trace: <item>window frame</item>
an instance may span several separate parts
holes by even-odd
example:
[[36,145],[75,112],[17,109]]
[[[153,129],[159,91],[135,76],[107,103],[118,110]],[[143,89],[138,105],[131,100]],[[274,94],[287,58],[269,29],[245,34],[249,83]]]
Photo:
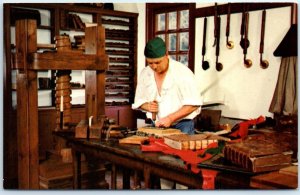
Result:
[[[156,33],[158,34],[162,34],[167,35],[171,32],[174,32],[178,33],[183,32],[188,32],[189,38],[189,47],[187,51],[179,52],[181,51],[172,52],[168,54],[174,54],[178,55],[183,54],[187,54],[188,56],[188,66],[194,73],[194,59],[195,53],[194,55],[195,47],[195,21],[192,16],[193,12],[196,8],[196,4],[194,3],[146,3],[146,41],[150,40],[156,36]],[[189,10],[189,27],[185,29],[177,31],[179,23],[178,21],[177,24],[177,28],[175,31],[173,30],[165,30],[167,29],[168,23],[164,24],[166,25],[166,29],[162,31],[158,31],[156,32],[157,26],[156,21],[156,15],[158,14],[176,11],[179,13],[183,10]],[[179,44],[179,40],[180,38],[178,35],[176,39],[177,40],[176,44]],[[166,36],[166,43],[168,46],[168,39]],[[179,18],[180,17],[178,13],[177,15],[177,22]],[[168,21],[168,19],[165,20]],[[178,45],[177,48],[179,48]]]

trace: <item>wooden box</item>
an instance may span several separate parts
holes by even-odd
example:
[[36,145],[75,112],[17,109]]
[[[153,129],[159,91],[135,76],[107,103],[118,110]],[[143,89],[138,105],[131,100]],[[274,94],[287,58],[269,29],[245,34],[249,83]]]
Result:
[[[59,158],[53,158],[45,161],[40,164],[39,171],[40,171],[39,180],[40,189],[73,189],[73,163],[66,163],[62,162]],[[81,161],[81,166],[82,188],[89,189],[99,188],[100,189],[104,189],[108,188],[108,184],[105,180],[105,167],[97,167],[93,168],[85,161]]]
[[78,124],[75,129],[75,138],[87,138],[88,136],[88,130],[89,130],[89,139],[90,138],[101,138],[101,134],[103,126],[104,120],[105,119],[100,119],[102,120],[97,121],[89,127],[89,129],[88,128],[88,125],[86,120],[81,120]]

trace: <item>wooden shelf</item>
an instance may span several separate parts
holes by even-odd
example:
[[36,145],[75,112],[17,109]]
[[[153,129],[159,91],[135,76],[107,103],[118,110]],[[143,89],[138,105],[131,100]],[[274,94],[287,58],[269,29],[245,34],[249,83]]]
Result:
[[107,89],[106,87],[105,91],[108,92],[129,92],[133,89],[126,89],[128,90],[124,89]]
[[110,42],[108,43],[106,43],[106,47],[121,48],[132,48],[135,46],[128,44],[124,43]]
[[105,94],[105,98],[120,99],[125,99],[132,98],[132,96],[130,95],[115,95]]
[[126,58],[122,58],[110,57],[109,60],[110,62],[115,63],[132,63],[133,61],[133,59]]
[[105,104],[107,107],[114,108],[116,106],[130,106],[130,103],[128,101],[118,102],[120,101],[107,102],[106,100]]
[[60,30],[65,31],[71,31],[80,32],[84,32],[85,30],[84,29],[72,28],[62,27],[64,28],[60,28]]
[[134,69],[133,66],[118,65],[109,65],[108,69],[111,70],[130,70]]
[[106,72],[106,76],[109,77],[131,77],[135,75],[131,72],[129,71],[125,71],[121,72],[123,71],[118,71],[114,72],[110,70],[109,70],[107,71]]
[[106,39],[109,40],[120,41],[118,40],[125,41],[134,41],[135,38],[133,37],[118,37],[117,35],[113,35],[107,34]]
[[133,41],[135,39],[136,33],[132,32],[134,31],[126,30],[119,30],[105,29],[106,35],[106,39],[111,40],[116,40],[129,41]]
[[106,84],[110,85],[111,84],[133,84],[133,81],[106,81]]
[[131,55],[135,54],[131,51],[117,50],[107,49],[106,52],[106,54],[111,55],[124,55],[125,56]]
[[121,26],[130,26],[134,25],[132,23],[120,20],[103,19],[102,20],[102,24],[118,25]]

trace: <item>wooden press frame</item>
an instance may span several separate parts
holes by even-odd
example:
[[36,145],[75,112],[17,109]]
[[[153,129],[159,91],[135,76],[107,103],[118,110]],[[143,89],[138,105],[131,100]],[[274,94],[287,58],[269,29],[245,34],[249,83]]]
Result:
[[24,19],[16,22],[16,47],[15,66],[17,70],[17,121],[18,165],[18,180],[20,189],[39,189],[39,157],[38,146],[39,142],[38,131],[38,109],[37,86],[37,71],[42,70],[86,70],[85,74],[86,82],[85,80],[86,120],[91,116],[99,116],[105,114],[105,71],[108,66],[108,57],[105,53],[105,29],[99,25],[92,27],[85,28],[85,40],[86,44],[85,53],[81,54],[69,52],[69,53],[59,52],[37,53],[37,25],[35,20]]

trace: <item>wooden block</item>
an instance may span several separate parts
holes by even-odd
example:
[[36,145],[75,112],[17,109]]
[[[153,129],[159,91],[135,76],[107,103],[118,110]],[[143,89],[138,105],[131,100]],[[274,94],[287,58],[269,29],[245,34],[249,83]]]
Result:
[[119,139],[119,143],[122,144],[136,144],[140,145],[144,143],[148,140],[150,139],[148,137],[138,136],[129,136],[131,137],[127,137],[125,138]]
[[176,134],[183,134],[179,129],[169,128],[164,128],[148,127],[140,127],[142,128],[138,128],[137,135],[146,136],[144,135],[151,136],[164,137],[164,136]]
[[62,158],[62,162],[66,163],[70,163],[73,162],[72,153],[72,149],[70,148],[63,148],[62,150],[61,148],[60,154]]
[[[91,124],[91,127],[89,129],[89,138],[101,138],[101,134],[105,118],[100,118],[102,119],[98,120]],[[86,120],[81,120],[78,124],[75,129],[75,138],[87,138],[87,135],[88,125]]]
[[101,134],[104,122],[104,120],[106,119],[102,118],[101,119],[97,121],[93,124],[91,125],[90,130],[90,138],[101,138]]
[[223,137],[209,134],[199,134],[191,135],[183,134],[175,135],[177,134],[173,135],[170,135],[164,136],[164,143],[173,148],[181,150],[186,150],[205,149],[210,144],[218,141],[219,140],[224,140],[224,138]]
[[88,125],[86,120],[81,120],[78,124],[75,129],[75,138],[87,138],[87,129]]
[[[53,159],[49,159],[41,163],[39,167],[39,181],[40,189],[73,189],[73,163],[64,163],[59,159],[55,158]],[[87,161],[82,161],[81,166],[81,170],[82,188],[106,188],[105,181],[105,170],[104,166],[90,166]]]

